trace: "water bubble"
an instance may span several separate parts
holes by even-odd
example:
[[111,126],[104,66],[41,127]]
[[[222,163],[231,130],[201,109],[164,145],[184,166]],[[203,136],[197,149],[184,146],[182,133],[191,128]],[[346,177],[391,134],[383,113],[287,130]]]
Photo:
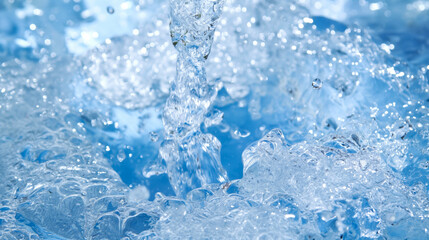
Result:
[[313,88],[318,89],[320,89],[322,87],[323,83],[321,80],[322,79],[316,78],[315,78],[312,83]]
[[107,12],[110,14],[112,14],[116,11],[115,10],[112,6],[108,6],[107,8]]

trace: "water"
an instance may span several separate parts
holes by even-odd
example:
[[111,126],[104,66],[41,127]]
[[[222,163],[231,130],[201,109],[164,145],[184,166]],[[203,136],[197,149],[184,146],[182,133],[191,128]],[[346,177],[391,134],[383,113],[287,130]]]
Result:
[[429,72],[427,32],[429,9],[425,1],[349,1],[345,0],[309,1],[63,1],[33,2],[15,1],[0,2],[0,239],[173,239],[177,238],[276,239],[429,239],[429,211],[429,129]]
[[323,82],[318,78],[315,78],[312,83],[313,88],[318,89],[319,89],[323,86]]
[[107,7],[107,11],[109,14],[113,14],[114,12],[114,8],[110,6]]
[[221,14],[223,1],[170,1],[170,33],[173,45],[178,50],[176,79],[171,86],[170,95],[164,107],[163,120],[165,131],[167,136],[160,148],[160,154],[166,163],[168,176],[177,196],[185,197],[190,190],[212,183],[225,183],[228,179],[220,161],[220,150],[221,144],[217,138],[208,133],[204,134],[200,130],[200,125],[216,97],[217,91],[215,83],[207,80],[205,68],[205,62],[209,56],[214,36],[216,24]]

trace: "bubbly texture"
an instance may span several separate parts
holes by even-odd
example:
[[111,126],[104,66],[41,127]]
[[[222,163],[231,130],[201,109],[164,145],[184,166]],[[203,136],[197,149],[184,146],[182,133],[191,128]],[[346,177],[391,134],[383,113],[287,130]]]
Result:
[[232,0],[56,1],[16,1],[0,1],[0,239],[425,239],[429,238],[429,72],[427,32],[429,6],[423,1],[281,0]]

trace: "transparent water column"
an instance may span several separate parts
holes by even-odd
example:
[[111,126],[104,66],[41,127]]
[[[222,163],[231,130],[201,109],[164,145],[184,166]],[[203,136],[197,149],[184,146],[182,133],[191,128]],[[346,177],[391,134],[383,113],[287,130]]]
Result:
[[178,52],[175,80],[172,84],[169,97],[164,108],[163,121],[166,135],[166,139],[161,146],[160,153],[166,163],[170,182],[178,196],[184,197],[186,193],[195,188],[209,184],[227,182],[227,175],[221,164],[220,157],[221,144],[217,138],[210,134],[200,132],[200,126],[217,94],[215,83],[206,78],[205,63],[210,53],[216,24],[222,12],[223,0],[170,0],[170,28],[172,43]]

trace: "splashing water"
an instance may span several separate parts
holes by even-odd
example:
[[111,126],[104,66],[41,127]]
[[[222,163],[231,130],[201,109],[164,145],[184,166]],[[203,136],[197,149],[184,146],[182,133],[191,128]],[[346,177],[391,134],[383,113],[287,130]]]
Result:
[[[251,0],[93,1],[23,1],[0,1],[0,239],[385,239],[429,239],[429,86],[428,45],[429,7],[424,1],[282,0],[259,1]],[[115,14],[110,14],[106,6],[111,6]]]
[[196,0],[190,1],[170,0],[170,32],[173,45],[179,52],[176,66],[177,70],[176,78],[171,87],[170,95],[164,108],[163,121],[167,139],[161,144],[160,153],[166,163],[170,182],[178,196],[185,196],[188,191],[212,183],[223,183],[227,181],[226,173],[222,167],[220,160],[220,149],[221,145],[218,139],[210,134],[202,134],[199,128],[217,95],[216,83],[207,80],[205,67],[205,63],[210,53],[216,24],[222,12],[223,0],[207,1]]

